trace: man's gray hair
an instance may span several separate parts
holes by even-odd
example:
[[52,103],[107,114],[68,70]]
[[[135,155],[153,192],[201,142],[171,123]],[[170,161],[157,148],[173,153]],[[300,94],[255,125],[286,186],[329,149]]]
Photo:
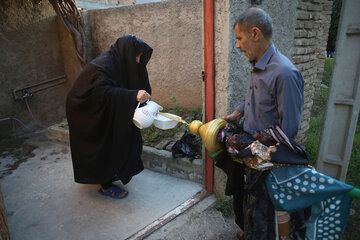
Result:
[[271,39],[272,35],[272,20],[270,16],[263,10],[259,8],[249,8],[243,13],[238,17],[233,27],[235,28],[236,25],[243,26],[247,28],[249,31],[252,27],[256,27],[260,29],[263,35],[266,39]]

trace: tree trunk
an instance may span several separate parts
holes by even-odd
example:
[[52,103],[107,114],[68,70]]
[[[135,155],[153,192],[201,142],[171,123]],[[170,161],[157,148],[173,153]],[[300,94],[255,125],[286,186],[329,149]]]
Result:
[[6,217],[6,213],[4,204],[2,192],[1,188],[1,184],[0,187],[0,240],[9,240],[10,238],[7,221]]

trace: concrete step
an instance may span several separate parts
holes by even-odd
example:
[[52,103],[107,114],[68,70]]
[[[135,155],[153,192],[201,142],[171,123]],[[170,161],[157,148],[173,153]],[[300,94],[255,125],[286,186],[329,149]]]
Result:
[[[192,160],[188,158],[173,158],[171,151],[171,146],[175,143],[175,139],[179,139],[182,134],[180,135],[178,134],[174,136],[174,139],[170,139],[165,139],[161,142],[155,147],[144,146],[143,149],[142,157],[145,168],[171,176],[192,181],[198,183],[203,184],[204,168],[203,159],[196,159]],[[68,129],[60,124],[56,124],[51,126],[47,128],[47,137],[52,140],[57,141],[64,143],[69,143],[69,133]]]
[[152,147],[144,146],[142,156],[143,162],[145,167],[151,170],[158,172],[175,177],[190,180],[202,184],[203,182],[204,168],[202,159],[195,159],[191,162],[189,158],[173,158],[171,151],[161,150]]

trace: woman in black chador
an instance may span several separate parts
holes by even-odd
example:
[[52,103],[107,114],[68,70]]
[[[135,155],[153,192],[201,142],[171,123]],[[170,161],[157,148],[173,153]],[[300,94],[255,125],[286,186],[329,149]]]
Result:
[[117,180],[121,180],[123,184],[127,184],[133,176],[141,172],[144,168],[140,157],[142,150],[142,139],[140,131],[131,121],[138,101],[142,103],[150,98],[151,91],[146,66],[152,55],[152,48],[139,38],[131,34],[118,39],[109,50],[89,63],[81,73],[67,96],[66,111],[69,127],[71,152],[75,178],[75,182],[89,184],[101,184],[100,193],[115,198],[123,198],[127,196],[128,192],[112,183]]

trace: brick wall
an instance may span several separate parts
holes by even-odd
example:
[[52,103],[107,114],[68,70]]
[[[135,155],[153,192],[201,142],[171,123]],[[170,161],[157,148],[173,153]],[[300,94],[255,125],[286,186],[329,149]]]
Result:
[[299,3],[297,7],[297,18],[294,43],[294,52],[292,60],[297,68],[301,71],[305,80],[304,107],[300,131],[296,140],[301,144],[304,145],[306,141],[306,133],[309,128],[310,116],[314,98],[318,93],[322,79],[325,60],[326,45],[331,16],[332,6],[332,1],[324,0],[299,0]]

